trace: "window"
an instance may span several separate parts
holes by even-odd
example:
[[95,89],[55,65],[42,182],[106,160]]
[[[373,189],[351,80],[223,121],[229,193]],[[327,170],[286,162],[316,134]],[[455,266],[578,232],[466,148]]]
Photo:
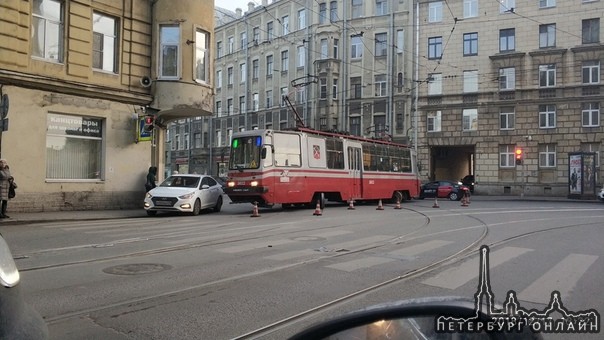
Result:
[[349,122],[350,120],[350,128],[349,130],[351,135],[358,136],[362,136],[361,131],[361,117],[355,116],[357,117],[350,117]]
[[499,69],[499,86],[500,90],[514,90],[515,88],[515,69],[514,67],[510,67],[508,68],[503,68]]
[[351,97],[352,99],[361,98],[362,96],[362,90],[361,77],[351,77],[350,81],[351,85]]
[[595,18],[593,19],[586,19],[582,21],[582,44],[596,43],[600,42],[599,36],[600,26],[600,18]]
[[428,58],[431,59],[440,59],[442,56],[442,37],[440,36],[438,37],[434,37],[428,38]]
[[463,35],[463,52],[464,56],[473,56],[478,54],[478,33],[474,32],[475,33],[467,33]]
[[200,132],[196,132],[193,134],[194,144],[194,148],[201,148],[202,146],[202,135]]
[[93,60],[92,65],[93,68],[105,71],[116,73],[118,71],[117,67],[119,58],[117,32],[119,32],[117,21],[115,18],[107,16],[97,13],[93,13],[93,30],[92,53]]
[[247,78],[247,68],[245,63],[241,63],[243,64],[240,64],[240,83],[245,83]]
[[240,35],[240,49],[244,49],[247,48],[247,37],[246,32],[241,32]]
[[332,99],[337,99],[338,89],[337,91],[338,83],[338,79],[333,79],[332,92]]
[[289,16],[283,16],[281,21],[282,31],[282,35],[284,36],[288,34],[289,34]]
[[427,116],[427,131],[430,132],[440,132],[441,130],[441,110],[433,112],[429,112]]
[[335,22],[338,21],[338,16],[337,9],[338,11],[337,1],[331,1],[330,4],[330,20],[331,22]]
[[229,37],[228,40],[228,44],[227,48],[228,48],[227,52],[228,54],[232,54],[234,51],[234,39],[233,37]]
[[326,99],[327,97],[327,79],[325,78],[321,78],[320,81],[320,99]]
[[539,8],[542,8],[555,7],[556,4],[556,0],[539,0]]
[[[281,87],[280,91],[281,95],[280,100],[282,108],[286,106],[286,104],[285,98],[290,96],[289,95],[287,87]],[[285,120],[287,119],[286,117]]]
[[442,20],[442,10],[443,8],[442,1],[437,1],[429,3],[428,20],[430,22],[441,22]]
[[271,108],[273,105],[273,94],[272,90],[267,90],[266,93],[266,108]]
[[591,152],[595,153],[595,165],[598,169],[600,166],[600,162],[599,158],[600,154],[600,143],[581,143],[580,150],[584,152]]
[[478,126],[477,121],[477,109],[463,109],[463,113],[462,122],[463,131],[473,131],[477,130]]
[[209,81],[208,77],[210,64],[209,41],[209,34],[205,32],[198,29],[196,32],[195,45],[196,45],[195,56],[196,60],[195,73],[195,77],[196,81],[204,83],[208,83]]
[[274,25],[272,21],[267,23],[267,40],[271,41],[274,37]]
[[375,96],[378,97],[386,96],[387,95],[387,91],[386,80],[387,76],[385,75],[376,75],[375,78]]
[[176,25],[160,25],[160,63],[159,72],[160,70],[159,78],[167,78],[174,79],[178,78],[179,72],[180,27]]
[[257,93],[253,93],[252,98],[252,100],[253,112],[257,112],[259,109],[259,94]]
[[600,125],[599,122],[600,112],[599,107],[599,103],[595,102],[591,103],[582,103],[582,127],[596,127]]
[[217,101],[216,104],[216,113],[217,117],[221,117],[223,115],[222,108],[222,103],[221,101]]
[[240,96],[239,99],[239,114],[242,114],[246,112],[246,100],[245,96]]
[[539,48],[553,47],[557,46],[556,45],[556,24],[544,24],[539,26]]
[[362,54],[363,50],[362,44],[361,37],[357,36],[355,36],[351,38],[351,58],[355,59],[362,58]]
[[499,31],[499,48],[500,52],[506,52],[515,51],[515,30],[516,29],[513,28],[509,29],[503,29]]
[[217,72],[216,79],[216,88],[220,89],[222,86],[222,70],[218,70]]
[[232,67],[228,67],[227,72],[227,85],[232,86],[233,84],[233,69]]
[[63,37],[64,22],[63,5],[61,1],[49,0],[34,0],[32,6],[33,10],[32,19],[32,56],[42,58],[50,61],[59,62],[63,62],[63,46],[64,42]]
[[552,87],[556,85],[556,65],[554,64],[548,64],[544,65],[539,65],[539,86],[542,87]]
[[327,59],[328,57],[328,40],[326,39],[321,39],[320,42],[321,53],[320,58],[323,59]]
[[306,89],[305,87],[301,87],[296,90],[296,94],[295,98],[297,103],[302,103],[306,101]]
[[556,127],[556,105],[539,105],[539,126],[541,129],[554,128]]
[[385,33],[377,33],[379,34],[375,34],[375,55],[376,57],[381,56],[386,56],[387,54],[387,34]]
[[339,46],[339,41],[338,39],[334,39],[333,42],[333,57],[334,59],[338,59],[339,54],[338,50]]
[[556,148],[555,144],[541,144],[543,145],[539,145],[539,166],[542,167],[555,167],[556,165]]
[[377,16],[384,15],[388,14],[388,4],[387,0],[375,0],[375,15]]
[[478,92],[478,72],[477,70],[473,70],[471,71],[464,71],[463,74],[464,80],[463,85],[463,89],[464,93],[473,93]]
[[352,18],[359,18],[363,16],[363,0],[351,0],[352,2]]
[[398,30],[397,32],[396,49],[396,53],[398,53],[400,54],[404,52],[404,30]]
[[515,112],[514,107],[502,107],[500,110],[500,129],[503,130],[510,130],[514,129],[515,125]]
[[582,84],[599,84],[600,68],[600,63],[597,59],[596,61],[584,61],[582,65]]
[[327,4],[325,3],[320,3],[319,6],[319,24],[324,24],[326,23],[327,15]]
[[259,61],[260,60],[256,59],[252,61],[252,79],[258,79],[259,77]]
[[217,58],[219,58],[223,57],[223,45],[222,41],[218,41],[217,44],[216,48],[217,52]]
[[512,13],[516,10],[515,1],[516,0],[498,0],[499,3],[500,1],[500,13]]
[[306,28],[306,15],[305,9],[301,9],[299,10],[298,11],[298,29],[302,29]]
[[297,67],[304,67],[305,65],[305,61],[306,57],[305,48],[304,46],[298,46],[297,49]]
[[253,40],[255,45],[257,45],[260,41],[260,31],[259,27],[254,27],[253,30]]
[[516,166],[515,161],[515,145],[500,145],[500,167],[514,167]]
[[103,146],[103,119],[83,116],[74,116],[48,113],[47,118],[46,155],[46,178],[58,180],[101,180],[103,166],[102,162]]
[[436,74],[429,74],[428,77],[428,95],[441,95],[442,93],[442,74],[438,73]]
[[215,137],[214,141],[215,145],[213,146],[218,146],[216,147],[222,146],[222,135],[220,130],[216,130],[215,133]]
[[231,115],[234,111],[233,100],[234,99],[230,98],[228,99],[227,100],[227,115]]
[[464,18],[477,17],[478,15],[478,0],[464,0],[463,7],[463,16]]
[[281,52],[281,71],[283,72],[287,72],[289,69],[289,53],[287,50]]
[[266,75],[268,76],[272,76],[273,72],[273,57],[274,56],[270,55],[266,57]]
[[397,74],[397,84],[398,92],[401,93],[403,89],[404,85],[404,79],[402,71]]

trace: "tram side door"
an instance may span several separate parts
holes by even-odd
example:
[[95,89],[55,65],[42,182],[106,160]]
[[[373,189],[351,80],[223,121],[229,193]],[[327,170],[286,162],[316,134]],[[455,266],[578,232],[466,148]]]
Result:
[[351,184],[351,198],[355,199],[362,198],[363,191],[362,182],[362,169],[363,165],[362,160],[362,151],[360,143],[349,143],[348,149],[348,158],[349,172],[352,183]]

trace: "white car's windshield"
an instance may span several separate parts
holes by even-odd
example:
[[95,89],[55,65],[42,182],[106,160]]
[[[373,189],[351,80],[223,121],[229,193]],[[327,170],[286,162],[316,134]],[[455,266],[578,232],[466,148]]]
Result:
[[199,177],[181,176],[170,176],[160,184],[160,187],[183,187],[194,188],[198,186],[200,178]]

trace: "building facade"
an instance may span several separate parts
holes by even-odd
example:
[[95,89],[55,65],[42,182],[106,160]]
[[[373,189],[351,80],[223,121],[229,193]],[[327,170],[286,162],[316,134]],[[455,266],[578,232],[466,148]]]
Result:
[[[214,18],[203,13],[214,13],[213,0],[170,1],[122,0],[77,1],[67,0],[3,1],[0,19],[0,96],[2,103],[1,157],[7,160],[18,187],[17,195],[9,204],[9,211],[43,211],[142,207],[145,177],[149,166],[164,167],[164,134],[162,130],[170,121],[183,118],[211,115],[213,108],[213,58],[212,53]],[[144,115],[152,115],[156,127],[153,132],[142,131]]]
[[213,117],[184,120],[170,125],[166,156],[172,171],[206,173],[222,177],[226,176],[230,139],[234,132],[252,129],[287,129],[301,123],[305,126],[324,131],[339,131],[365,137],[386,138],[405,143],[410,142],[413,76],[413,7],[411,1],[370,0],[338,1],[262,1],[260,6],[251,1],[245,12],[239,10],[233,14],[218,8],[216,16],[222,24],[215,28],[215,97]]
[[[418,1],[418,48],[416,57],[418,65],[418,147],[424,175],[431,179],[458,179],[468,174],[475,175],[477,194],[543,195],[593,197],[596,188],[603,186],[599,155],[604,135],[601,118],[604,90],[602,86],[602,63],[604,59],[604,47],[601,36],[603,2],[595,0],[558,1],[554,0],[526,1],[515,0],[495,1],[464,0],[460,1]],[[578,184],[572,178],[576,169],[582,174]],[[585,153],[580,162],[572,153]],[[517,151],[521,160],[516,162]]]

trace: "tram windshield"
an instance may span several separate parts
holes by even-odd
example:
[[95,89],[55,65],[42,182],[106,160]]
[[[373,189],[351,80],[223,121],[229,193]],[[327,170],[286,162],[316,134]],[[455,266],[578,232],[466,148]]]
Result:
[[229,169],[233,170],[254,169],[259,168],[260,164],[262,145],[262,140],[261,136],[247,136],[245,137],[241,137],[233,138],[231,145],[231,151]]

